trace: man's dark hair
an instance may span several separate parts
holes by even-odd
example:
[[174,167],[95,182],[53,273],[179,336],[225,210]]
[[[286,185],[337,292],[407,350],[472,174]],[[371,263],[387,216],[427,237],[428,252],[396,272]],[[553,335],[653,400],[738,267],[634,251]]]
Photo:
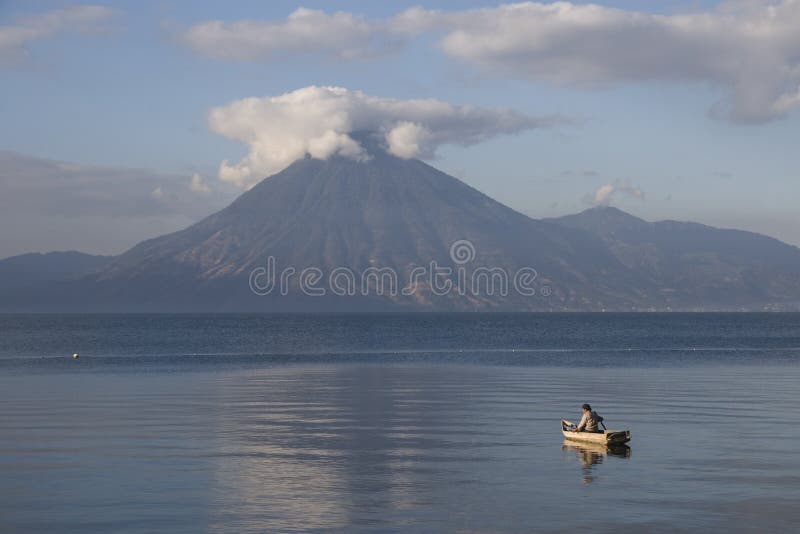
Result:
[[587,403],[586,403],[582,405],[582,409],[589,411],[591,411],[591,406]]

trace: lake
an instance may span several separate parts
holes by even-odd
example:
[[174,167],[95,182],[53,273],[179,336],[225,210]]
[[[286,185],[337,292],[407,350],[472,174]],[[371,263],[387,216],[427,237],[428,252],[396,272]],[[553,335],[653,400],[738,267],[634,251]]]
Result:
[[[795,448],[800,439],[800,417],[795,406],[800,392],[800,314],[387,314],[367,315],[2,315],[0,328],[0,531],[119,532],[165,531],[188,532],[551,532],[643,530],[654,532],[792,530],[800,518],[800,469]],[[611,428],[631,429],[630,447],[612,450],[565,444],[558,427],[560,418],[579,419],[581,403],[590,401]]]

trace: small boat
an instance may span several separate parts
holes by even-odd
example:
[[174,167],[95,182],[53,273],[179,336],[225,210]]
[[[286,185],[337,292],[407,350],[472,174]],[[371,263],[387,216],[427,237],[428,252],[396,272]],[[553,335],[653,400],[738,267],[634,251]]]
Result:
[[605,430],[598,432],[575,432],[571,431],[576,425],[566,420],[561,419],[561,428],[563,436],[567,440],[578,442],[592,443],[604,445],[608,446],[626,443],[632,438],[629,430]]

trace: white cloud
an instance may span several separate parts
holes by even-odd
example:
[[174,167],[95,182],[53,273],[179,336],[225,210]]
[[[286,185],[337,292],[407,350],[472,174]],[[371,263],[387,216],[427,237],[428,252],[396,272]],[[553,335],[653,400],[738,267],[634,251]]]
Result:
[[107,21],[116,11],[102,6],[80,5],[53,10],[43,13],[20,18],[10,25],[0,26],[0,66],[8,66],[17,64],[27,56],[26,46],[36,41],[50,38],[62,32],[71,31],[83,33],[99,30],[103,22]]
[[604,184],[598,188],[595,192],[594,197],[594,205],[607,205],[610,203],[611,197],[614,191],[614,186],[611,184]]
[[800,104],[800,0],[728,0],[711,10],[665,15],[568,2],[506,4],[490,8],[456,11],[434,11],[415,7],[383,20],[368,20],[353,14],[339,12],[332,14],[300,8],[283,21],[207,22],[191,28],[182,35],[183,41],[200,53],[222,58],[252,60],[284,54],[315,53],[346,59],[361,58],[396,49],[414,36],[426,33],[443,35],[438,45],[445,54],[476,66],[487,75],[517,78],[590,89],[627,83],[667,82],[709,85],[726,91],[726,98],[710,107],[712,115],[744,122],[760,122],[783,116]]
[[189,189],[193,192],[201,194],[206,194],[211,192],[210,186],[205,183],[201,175],[197,173],[194,173],[191,178]]
[[711,112],[745,122],[759,122],[782,116],[800,103],[800,0],[773,2],[757,0],[750,2],[725,2],[712,11],[670,15],[660,15],[585,4],[562,2],[546,4],[532,2],[459,12],[416,11],[415,17],[447,32],[439,44],[446,54],[473,63],[488,73],[588,88],[622,83],[658,81],[702,83],[724,88],[730,93],[730,99],[715,105]]
[[633,185],[628,181],[622,182],[604,184],[596,189],[591,200],[591,203],[598,206],[608,206],[612,202],[614,198],[620,195],[624,195],[635,199],[644,200],[644,193],[640,188]]
[[306,53],[321,52],[327,55],[348,59],[371,57],[393,49],[399,44],[389,28],[383,23],[371,22],[358,15],[342,12],[327,14],[322,11],[303,8],[299,8],[282,21],[256,20],[243,20],[227,23],[218,20],[205,22],[191,27],[180,35],[180,40],[200,54],[221,59],[242,60],[253,60],[266,58],[283,53]]
[[389,152],[402,158],[410,158],[419,154],[422,150],[422,146],[432,138],[431,132],[423,126],[415,122],[402,121],[387,132],[385,136]]
[[559,119],[531,117],[506,109],[491,109],[455,105],[435,99],[421,99],[405,100],[376,97],[338,87],[323,87],[311,86],[273,97],[247,98],[210,110],[209,126],[214,132],[247,145],[250,152],[235,165],[223,160],[219,172],[220,179],[247,188],[264,177],[279,171],[306,154],[321,160],[337,155],[358,159],[370,158],[369,149],[358,139],[367,132],[377,137],[377,141],[389,153],[402,158],[432,157],[441,144],[470,145],[499,134],[509,134],[554,124]]

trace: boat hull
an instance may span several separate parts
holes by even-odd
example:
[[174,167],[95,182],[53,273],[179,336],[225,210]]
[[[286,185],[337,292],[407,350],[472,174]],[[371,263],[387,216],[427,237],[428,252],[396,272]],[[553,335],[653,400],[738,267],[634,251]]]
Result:
[[607,430],[600,432],[573,432],[567,429],[568,421],[562,421],[561,426],[562,434],[566,440],[577,442],[591,443],[605,445],[615,445],[627,443],[631,438],[630,430]]

